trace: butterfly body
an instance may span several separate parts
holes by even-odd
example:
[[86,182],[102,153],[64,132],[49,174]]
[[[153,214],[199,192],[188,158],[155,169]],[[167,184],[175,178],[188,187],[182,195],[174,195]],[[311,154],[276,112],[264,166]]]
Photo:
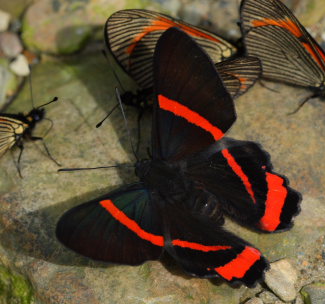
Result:
[[21,145],[24,138],[29,140],[32,136],[32,133],[37,123],[43,119],[45,115],[45,109],[33,109],[27,114],[20,113],[16,114],[9,114],[5,113],[0,115],[0,155],[4,154],[8,150],[15,145]]

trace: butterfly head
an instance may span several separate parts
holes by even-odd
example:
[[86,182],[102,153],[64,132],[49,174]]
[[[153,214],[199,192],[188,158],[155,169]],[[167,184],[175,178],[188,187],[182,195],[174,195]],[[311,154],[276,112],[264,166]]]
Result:
[[35,123],[40,121],[44,118],[45,114],[45,109],[41,108],[37,108],[30,111],[31,112],[27,115],[27,119],[32,123]]

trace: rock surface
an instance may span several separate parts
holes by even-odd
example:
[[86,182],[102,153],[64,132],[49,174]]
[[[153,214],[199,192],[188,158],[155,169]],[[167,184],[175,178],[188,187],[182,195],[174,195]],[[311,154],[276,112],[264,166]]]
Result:
[[18,76],[27,76],[31,73],[30,72],[28,61],[24,55],[23,54],[19,54],[16,59],[12,61],[9,66],[12,72],[13,72]]
[[244,303],[247,304],[264,304],[262,300],[259,298],[257,298],[255,297],[251,299]]
[[297,292],[296,291],[295,285],[298,278],[296,269],[292,265],[288,260],[283,259],[272,263],[270,269],[266,272],[265,277],[265,282],[270,289],[281,299],[286,302],[293,301],[296,297]]
[[22,52],[23,48],[23,47],[19,38],[16,33],[8,32],[2,32],[4,33],[0,33],[0,50],[5,56],[9,58],[13,58],[15,57]]
[[0,10],[0,32],[6,31],[9,27],[11,17],[10,14],[4,11]]
[[301,293],[304,299],[304,302],[308,304],[324,304],[325,294],[325,281],[323,282],[317,282],[303,287],[301,291]]

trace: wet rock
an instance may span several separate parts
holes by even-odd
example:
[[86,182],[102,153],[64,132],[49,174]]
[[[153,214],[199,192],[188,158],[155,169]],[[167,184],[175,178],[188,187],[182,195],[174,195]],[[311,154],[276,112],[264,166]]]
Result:
[[325,294],[325,281],[323,282],[317,282],[303,287],[301,291],[300,292],[304,299],[304,302],[308,304],[324,304]]
[[98,1],[97,0],[81,1],[64,1],[58,0],[54,1],[49,0],[45,0],[36,2],[29,7],[24,17],[22,38],[30,50],[55,54],[69,54],[77,51],[84,47],[96,29],[100,31],[102,36],[102,29],[106,20],[111,14],[117,10],[127,8],[143,8],[147,2],[144,0],[139,0],[133,1],[129,0]]
[[0,32],[6,31],[9,27],[10,22],[11,18],[10,14],[2,10],[0,10]]
[[247,304],[264,304],[262,300],[259,298],[255,298],[257,297],[253,298],[249,300],[246,302],[244,303]]
[[23,51],[23,47],[19,38],[15,33],[11,32],[2,32],[4,33],[0,33],[0,50],[5,56],[9,58],[13,58],[17,56]]
[[265,282],[272,291],[280,298],[285,301],[293,301],[296,297],[297,292],[296,291],[295,286],[298,276],[296,269],[292,265],[288,260],[284,259],[276,262],[271,263],[269,271],[266,272],[265,277]]
[[24,55],[23,54],[19,54],[16,59],[10,63],[10,68],[16,75],[21,76],[25,76],[29,75],[30,71],[28,63],[28,61]]

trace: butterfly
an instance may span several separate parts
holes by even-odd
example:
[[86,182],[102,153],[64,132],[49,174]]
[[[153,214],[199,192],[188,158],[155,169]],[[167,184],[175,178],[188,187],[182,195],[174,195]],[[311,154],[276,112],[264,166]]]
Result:
[[214,63],[215,62],[220,75],[231,95],[236,98],[248,90],[256,81],[261,73],[260,62],[257,58],[251,57],[244,57],[219,63],[233,56],[237,51],[236,47],[213,33],[163,14],[152,11],[140,9],[130,9],[117,11],[109,17],[105,25],[104,36],[107,48],[122,68],[128,74],[133,78],[140,88],[135,96],[132,92],[125,92],[121,98],[123,103],[134,106],[141,110],[152,106],[152,103],[148,103],[153,92],[153,78],[152,63],[155,46],[159,38],[164,31],[171,27],[177,27],[181,29],[191,36],[209,55]]
[[257,57],[261,60],[263,73],[263,77],[273,80],[308,88],[314,92],[309,96],[301,103],[298,109],[306,102],[312,98],[325,96],[325,53],[315,40],[311,36],[287,7],[280,0],[242,0],[240,11],[241,17],[241,26],[245,45],[248,55]]
[[16,114],[0,113],[0,158],[10,149],[16,145],[20,150],[17,163],[17,169],[21,178],[20,162],[21,158],[24,148],[24,140],[27,139],[34,141],[38,141],[41,140],[46,151],[49,157],[58,165],[57,161],[52,157],[42,137],[37,137],[32,134],[34,129],[37,124],[45,118],[45,111],[42,107],[58,100],[56,96],[52,101],[33,109],[27,114],[20,113]]
[[138,265],[150,260],[159,259],[165,251],[190,275],[205,278],[221,277],[230,283],[237,282],[252,286],[263,277],[263,273],[268,267],[268,263],[259,250],[222,227],[226,215],[246,226],[260,231],[271,232],[286,230],[292,226],[292,219],[299,211],[300,194],[289,187],[286,178],[273,172],[268,154],[256,143],[225,138],[224,134],[236,120],[236,115],[233,100],[225,88],[213,62],[198,44],[179,28],[170,28],[160,36],[153,57],[154,101],[152,127],[152,155],[150,159],[136,161],[135,172],[140,181],[122,187],[103,196],[77,206],[64,213],[57,223],[56,236],[66,247],[92,259],[127,265]]

